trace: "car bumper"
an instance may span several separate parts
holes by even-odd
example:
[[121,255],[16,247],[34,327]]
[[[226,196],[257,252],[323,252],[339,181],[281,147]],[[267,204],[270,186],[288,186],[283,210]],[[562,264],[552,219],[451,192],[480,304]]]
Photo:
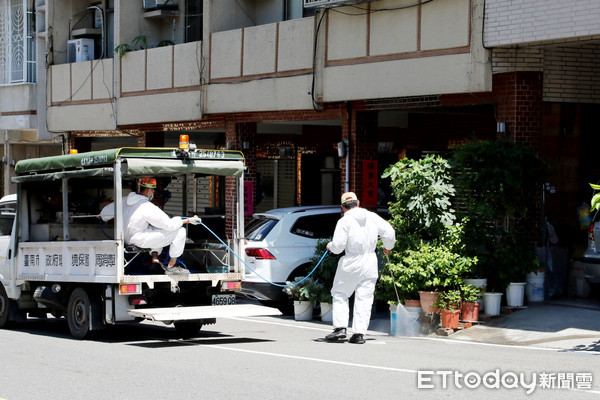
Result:
[[242,290],[240,294],[245,297],[258,300],[269,301],[281,301],[285,300],[287,296],[283,292],[283,287],[277,286],[267,283],[256,283],[244,281],[242,284]]

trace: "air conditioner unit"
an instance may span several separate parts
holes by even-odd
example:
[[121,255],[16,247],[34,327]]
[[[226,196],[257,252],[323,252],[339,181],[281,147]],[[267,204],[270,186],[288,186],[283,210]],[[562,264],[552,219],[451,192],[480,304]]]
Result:
[[347,5],[351,5],[366,2],[374,0],[304,0],[304,8],[325,8],[338,7]]
[[94,39],[84,38],[80,39],[69,40],[67,43],[67,63],[79,62],[83,61],[94,60],[95,56],[94,49]]
[[171,9],[175,10],[178,9],[178,4],[170,2],[172,1],[170,0],[142,0],[143,2],[143,8],[144,10],[167,9]]

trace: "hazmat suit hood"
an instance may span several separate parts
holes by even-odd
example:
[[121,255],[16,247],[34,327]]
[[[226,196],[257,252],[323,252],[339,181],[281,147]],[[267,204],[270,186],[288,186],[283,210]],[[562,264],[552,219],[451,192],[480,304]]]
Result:
[[147,197],[136,193],[134,192],[130,192],[126,199],[126,204],[130,206],[137,204],[144,200],[147,200]]
[[350,218],[353,218],[362,227],[364,227],[366,223],[368,216],[369,211],[363,208],[357,207],[356,207],[344,213]]

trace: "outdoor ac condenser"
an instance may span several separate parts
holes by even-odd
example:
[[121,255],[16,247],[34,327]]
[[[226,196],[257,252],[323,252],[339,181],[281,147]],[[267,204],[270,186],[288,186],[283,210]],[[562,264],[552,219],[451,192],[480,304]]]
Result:
[[95,56],[94,49],[94,39],[84,38],[80,39],[69,40],[67,43],[67,63],[79,62],[83,61],[94,60]]

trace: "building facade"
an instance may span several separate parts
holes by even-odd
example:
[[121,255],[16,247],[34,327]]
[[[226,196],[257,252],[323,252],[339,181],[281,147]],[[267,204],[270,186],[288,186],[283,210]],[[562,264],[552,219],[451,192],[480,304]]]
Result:
[[[553,164],[551,182],[558,192],[548,197],[545,213],[564,237],[581,236],[576,223],[576,208],[591,195],[586,183],[598,181],[600,170],[593,164],[594,120],[600,99],[598,70],[599,8],[594,2],[471,0],[379,0],[375,1],[303,0],[180,0],[176,1],[114,0],[35,1],[37,60],[37,88],[45,103],[28,105],[49,133],[36,135],[84,151],[119,146],[174,146],[183,132],[201,148],[243,150],[248,167],[247,182],[251,191],[252,212],[285,206],[335,203],[343,190],[355,190],[368,208],[385,207],[389,198],[388,183],[379,179],[384,168],[401,157],[418,157],[430,153],[446,154],[453,146],[472,138],[484,139],[502,136],[531,145]],[[218,207],[225,214],[232,203],[233,190],[225,181]],[[28,4],[34,1],[0,0]]]
[[2,177],[0,184],[3,194],[15,192],[10,182],[15,163],[21,159],[62,153],[62,144],[56,142],[45,126],[46,100],[44,85],[39,85],[35,82],[45,82],[46,66],[36,60],[44,60],[43,51],[39,51],[36,24],[36,6],[34,0],[0,0],[0,140],[3,144],[0,170]]

